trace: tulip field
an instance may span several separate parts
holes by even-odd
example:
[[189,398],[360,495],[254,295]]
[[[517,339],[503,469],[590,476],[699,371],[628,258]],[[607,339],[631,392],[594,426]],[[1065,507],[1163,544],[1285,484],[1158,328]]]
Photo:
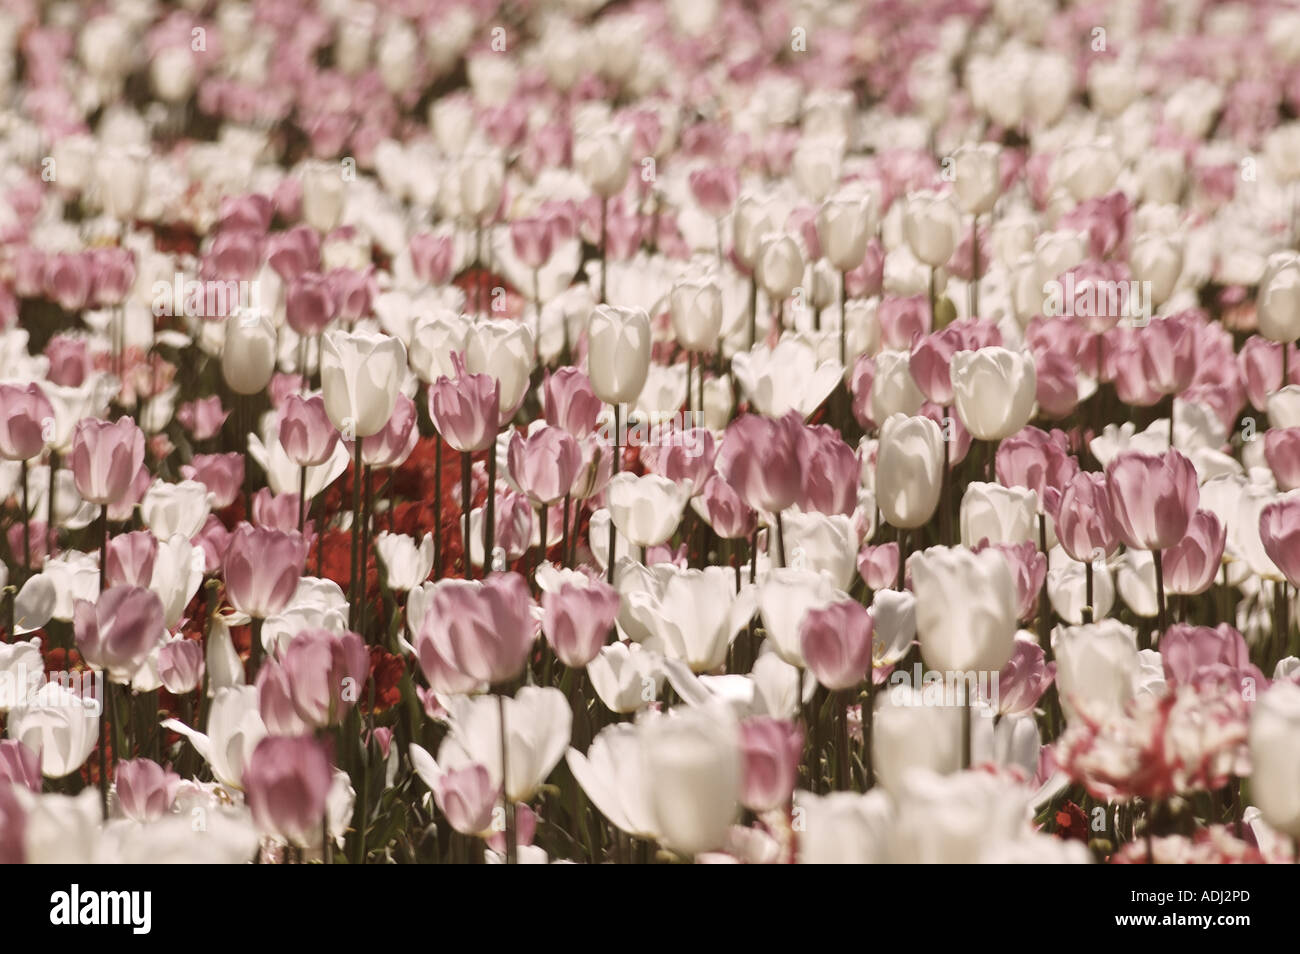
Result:
[[981,0],[180,0],[7,0],[0,8],[0,861],[8,863],[454,864],[905,863],[1199,864],[1300,862],[1300,9],[1278,2]]

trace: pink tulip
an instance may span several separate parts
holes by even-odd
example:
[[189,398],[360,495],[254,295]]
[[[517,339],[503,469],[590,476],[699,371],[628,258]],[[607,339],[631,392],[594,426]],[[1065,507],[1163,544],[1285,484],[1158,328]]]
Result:
[[1286,384],[1300,383],[1300,350],[1293,344],[1288,344],[1288,380],[1282,381],[1282,352],[1280,344],[1256,335],[1248,339],[1236,355],[1236,363],[1250,404],[1257,410],[1266,411],[1269,396]]
[[458,670],[439,654],[433,640],[433,622],[427,613],[414,642],[417,660],[428,684],[433,692],[445,695],[462,695],[477,691],[482,685],[481,681]]
[[118,803],[124,815],[130,820],[145,823],[156,821],[169,811],[182,781],[179,775],[148,759],[142,758],[120,761],[117,766],[115,779]]
[[181,405],[176,414],[177,419],[196,441],[206,441],[219,434],[231,411],[223,409],[219,395],[198,399]]
[[1265,458],[1281,490],[1290,491],[1300,487],[1300,427],[1270,429],[1264,435],[1264,446]]
[[425,622],[438,654],[457,670],[479,681],[497,685],[514,679],[523,669],[536,637],[536,624],[531,615],[532,601],[524,578],[514,572],[490,575],[485,581],[444,580],[434,594]]
[[251,499],[251,521],[255,527],[291,532],[298,530],[299,496],[295,493],[274,494],[269,488],[263,487]]
[[438,286],[445,285],[451,278],[454,246],[450,236],[435,236],[427,234],[417,234],[411,236],[408,243],[408,249],[414,271],[419,279],[429,284]]
[[891,588],[896,585],[897,580],[899,556],[899,546],[896,541],[880,545],[863,547],[858,556],[857,566],[860,575],[869,589],[874,590]]
[[803,425],[798,413],[792,411],[782,419],[775,420],[752,414],[740,416],[728,426],[718,455],[717,466],[720,474],[751,508],[778,514],[797,501],[801,489],[800,450]]
[[797,779],[804,741],[802,725],[761,715],[743,720],[740,726],[743,772],[742,804],[751,811],[760,812],[770,811],[789,805]]
[[848,689],[863,682],[872,666],[872,644],[873,618],[866,608],[853,600],[840,600],[822,608],[815,608],[806,612],[800,627],[801,648],[808,667],[820,684],[833,691]]
[[289,459],[300,467],[318,466],[329,460],[339,439],[339,434],[329,419],[322,397],[318,393],[306,398],[294,393],[287,396],[278,413],[278,432],[281,445]]
[[143,431],[128,417],[122,417],[112,423],[92,418],[81,419],[74,430],[71,461],[76,486],[82,498],[89,502],[102,505],[113,503],[128,494],[143,464],[145,447]]
[[1262,509],[1259,526],[1260,538],[1266,553],[1292,586],[1300,587],[1300,491],[1292,491]]
[[1154,319],[1144,328],[1140,329],[1137,337],[1141,345],[1141,363],[1144,377],[1159,394],[1178,394],[1189,386],[1196,369],[1196,335],[1193,317],[1185,315]]
[[931,329],[931,316],[928,302],[923,294],[906,298],[884,298],[878,307],[877,316],[880,325],[882,345],[886,348],[896,350],[909,350],[916,339],[929,333]]
[[553,252],[553,236],[549,218],[537,216],[516,220],[510,224],[510,238],[515,254],[526,267],[534,271],[538,270],[550,259]]
[[77,600],[74,609],[74,628],[77,648],[89,664],[111,671],[115,681],[127,681],[143,663],[165,632],[164,608],[159,596],[144,587],[124,585],[109,587],[103,591],[96,602]]
[[1166,394],[1159,389],[1149,375],[1149,369],[1144,360],[1144,348],[1138,330],[1125,327],[1117,327],[1105,333],[1104,348],[1105,379],[1112,382],[1121,401],[1139,407],[1148,407],[1157,404]]
[[212,507],[219,510],[231,505],[239,495],[245,476],[245,457],[240,451],[221,454],[200,454],[193,457],[191,463],[180,468],[182,476],[202,483],[213,496]]
[[358,634],[351,632],[339,634],[324,630],[304,630],[293,637],[277,662],[269,663],[259,675],[259,704],[266,710],[269,701],[263,679],[274,679],[267,671],[278,670],[283,682],[280,688],[287,692],[287,700],[296,718],[311,730],[337,725],[358,700],[369,673],[369,657],[364,643]]
[[1025,621],[1032,619],[1037,613],[1039,597],[1048,569],[1047,555],[1039,552],[1035,543],[1027,541],[1017,544],[991,544],[985,539],[971,549],[976,553],[990,548],[1002,553],[1007,562],[1017,589],[1017,619]]
[[716,441],[712,432],[706,428],[696,427],[685,431],[672,433],[661,442],[654,457],[653,468],[655,472],[675,482],[691,481],[693,496],[698,495],[715,475]]
[[219,227],[223,232],[228,230],[235,231],[240,230],[263,234],[269,229],[274,209],[272,201],[269,197],[259,194],[234,195],[222,198],[219,211]]
[[1270,683],[1251,662],[1249,649],[1241,633],[1224,622],[1213,628],[1180,623],[1170,627],[1160,639],[1159,648],[1166,680],[1172,685],[1185,685],[1199,687],[1224,686],[1235,692],[1244,689],[1249,679],[1256,693],[1264,691]]
[[286,292],[285,305],[285,318],[290,327],[298,334],[304,336],[319,335],[336,316],[337,306],[330,284],[324,277],[314,272],[304,272],[291,281]]
[[205,554],[205,573],[209,575],[218,573],[222,566],[231,535],[219,518],[215,515],[209,515],[202,529],[192,540],[193,544],[202,547]]
[[[919,389],[929,402],[942,406],[950,406],[954,400],[951,378],[951,359],[956,352],[1002,344],[1002,336],[992,324],[964,318],[938,331],[909,340],[902,347],[910,347],[909,370]],[[905,329],[896,332],[897,337],[912,332]],[[900,311],[901,305],[892,305],[895,311]],[[909,303],[916,299],[904,299]],[[915,328],[915,322],[909,328]]]
[[9,384],[0,384],[0,456],[12,461],[25,461],[38,456],[45,447],[47,432],[52,436],[54,413],[51,403],[37,384],[29,383],[24,386]]
[[591,580],[584,586],[564,582],[558,591],[544,593],[542,599],[544,614],[542,624],[543,633],[559,659],[567,666],[574,668],[584,667],[595,657],[606,642],[618,612],[620,600],[617,590],[600,580]]
[[729,213],[736,200],[739,189],[739,177],[736,169],[729,166],[712,166],[694,170],[689,174],[688,183],[693,197],[702,210],[713,218],[719,218]]
[[801,488],[797,503],[804,512],[814,511],[829,515],[850,515],[856,509],[861,467],[854,451],[841,437],[838,430],[827,425],[819,425],[800,429],[799,459],[801,466]]
[[300,534],[254,527],[242,522],[232,534],[223,559],[227,598],[236,609],[256,619],[263,619],[281,612],[292,597],[303,573],[308,547],[306,539]]
[[22,786],[35,793],[40,793],[42,786],[42,777],[40,767],[40,754],[34,751],[21,741],[14,739],[0,740],[0,788],[5,788],[9,785]]
[[462,453],[473,453],[485,450],[495,444],[499,412],[498,385],[496,379],[487,374],[468,374],[460,354],[453,354],[452,359],[457,375],[455,380],[443,376],[428,386],[429,412],[435,426],[448,444]]
[[222,231],[215,238],[203,262],[203,274],[215,280],[252,280],[260,266],[265,243],[264,235],[246,231]]
[[368,466],[376,468],[391,468],[401,466],[413,451],[419,438],[417,422],[418,414],[414,401],[399,392],[395,402],[393,412],[385,426],[378,432],[363,438],[363,460]]
[[1175,546],[1166,550],[1163,555],[1164,586],[1169,593],[1184,595],[1200,594],[1212,586],[1220,569],[1226,542],[1227,529],[1213,512],[1206,510],[1197,510],[1190,521],[1185,537]]
[[1069,416],[1079,404],[1078,368],[1074,360],[1067,356],[1056,352],[1044,352],[1036,355],[1036,398],[1041,414],[1052,419],[1061,419]]
[[9,865],[23,864],[26,857],[25,837],[26,815],[13,786],[0,784],[0,864]]
[[329,290],[335,305],[336,317],[348,322],[355,322],[371,314],[374,299],[378,292],[374,276],[369,269],[362,271],[346,268],[337,268],[330,271],[326,277]]
[[124,494],[111,502],[106,506],[108,521],[120,523],[126,522],[132,519],[136,507],[143,500],[144,496],[154,481],[154,476],[145,464],[141,463]]
[[315,728],[302,718],[295,707],[288,673],[278,662],[272,661],[260,668],[256,680],[258,699],[258,713],[269,734],[279,736],[296,736],[312,734]]
[[86,339],[58,333],[50,339],[45,348],[45,354],[49,361],[47,377],[50,382],[57,385],[75,388],[80,386],[93,369],[93,362],[89,352]]
[[566,366],[553,373],[548,372],[542,386],[542,404],[546,420],[549,425],[561,428],[578,439],[593,431],[603,404],[595,395],[586,374],[576,368]]
[[1195,469],[1190,460],[1176,450],[1170,450],[1161,456],[1129,451],[1118,454],[1106,468],[1107,492],[1119,537],[1130,547],[1149,550],[1166,549],[1182,541],[1199,501],[1199,488]]
[[242,782],[254,821],[263,832],[280,836],[303,845],[319,842],[328,795],[333,783],[332,769],[323,744],[308,736],[267,736],[255,748],[243,773]]
[[92,254],[92,297],[95,303],[101,306],[121,305],[134,283],[136,273],[133,253],[123,248],[108,247],[96,249]]
[[195,690],[201,683],[205,667],[203,644],[199,640],[183,639],[175,639],[164,644],[159,650],[158,663],[158,671],[159,677],[167,691],[178,696]]
[[699,505],[704,511],[705,518],[717,536],[723,539],[748,539],[754,531],[756,523],[756,514],[740,497],[738,493],[721,477],[715,474],[708,479],[703,490],[697,497]]
[[873,431],[877,425],[871,415],[871,397],[875,373],[875,361],[869,354],[864,353],[857,358],[849,382],[849,387],[853,397],[852,409],[855,420],[864,431]]
[[314,229],[304,225],[300,225],[281,233],[277,233],[269,238],[267,246],[267,262],[286,283],[291,281],[299,275],[318,266],[320,261],[320,240]]
[[55,302],[65,311],[78,311],[90,303],[94,277],[94,265],[92,257],[88,254],[65,253],[52,256],[46,260],[44,275],[44,291],[46,296]]
[[149,531],[137,531],[113,536],[108,545],[105,578],[109,586],[148,587],[152,578],[154,564],[158,549],[158,539]]
[[1068,453],[1066,435],[1058,430],[1048,433],[1030,425],[1001,442],[996,453],[995,466],[998,482],[1007,487],[1022,487],[1037,492],[1041,510],[1050,513],[1054,511],[1060,495],[1079,471],[1078,461]]
[[999,715],[1019,715],[1032,712],[1054,679],[1057,664],[1046,662],[1044,650],[1033,639],[1026,636],[1016,636],[1011,657],[999,674],[996,685],[998,690],[997,711]]
[[1052,513],[1059,542],[1067,554],[1075,561],[1089,563],[1094,562],[1098,557],[1111,555],[1119,547],[1118,532],[1104,475],[1090,472],[1079,472],[1072,476],[1066,484]]
[[444,772],[438,779],[433,789],[435,802],[454,830],[462,834],[473,836],[480,835],[490,830],[494,808],[500,801],[501,790],[499,786],[493,788],[487,768],[476,762],[455,770]]
[[546,505],[553,504],[570,492],[582,462],[581,451],[576,440],[567,432],[557,427],[545,426],[531,432],[526,438],[517,429],[512,433],[508,448],[508,469],[513,480],[535,503]]

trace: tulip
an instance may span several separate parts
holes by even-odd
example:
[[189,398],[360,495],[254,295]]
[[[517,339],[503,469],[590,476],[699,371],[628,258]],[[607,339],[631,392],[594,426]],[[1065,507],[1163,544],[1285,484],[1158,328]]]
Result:
[[743,784],[741,802],[746,808],[759,813],[771,811],[790,805],[797,781],[804,740],[803,729],[798,723],[761,716],[747,719],[740,723],[740,745],[743,757]]
[[645,311],[600,305],[591,314],[588,329],[588,371],[593,391],[600,400],[615,406],[635,402],[644,387],[649,368],[651,340],[649,321]]
[[330,284],[323,276],[312,272],[307,272],[295,277],[288,286],[285,299],[285,318],[290,327],[299,335],[306,337],[321,334],[336,316],[339,304],[336,300]]
[[86,502],[103,505],[115,502],[126,495],[144,461],[144,434],[130,418],[123,417],[112,423],[89,418],[78,423],[74,432],[71,462],[78,492]]
[[25,462],[39,455],[45,447],[47,433],[53,436],[54,410],[49,400],[37,384],[31,382],[23,388],[13,384],[0,384],[0,457]]
[[958,352],[952,357],[951,370],[955,406],[962,422],[973,437],[983,440],[1002,440],[1023,428],[1033,414],[1036,391],[1035,367],[1032,355],[999,347],[986,347],[975,351]]
[[507,682],[517,676],[525,665],[536,635],[536,625],[530,615],[532,603],[525,580],[515,572],[492,575],[482,582],[447,580],[440,584],[424,622],[438,654],[457,670],[477,680],[495,685]]
[[932,192],[922,191],[908,196],[903,219],[904,236],[913,255],[922,262],[932,268],[937,268],[947,263],[956,246],[960,229],[960,216],[956,206],[950,198],[940,196]]
[[[795,336],[783,336],[774,349],[761,345],[749,351],[736,354],[732,362],[734,375],[754,410],[768,417],[781,417],[793,410],[802,418],[810,417],[841,382],[843,368],[836,361],[823,359],[809,343]],[[729,407],[723,413],[724,420],[729,414]],[[708,394],[706,389],[706,413],[708,409]]]
[[987,538],[972,548],[974,553],[987,549],[992,549],[1002,554],[1011,570],[1017,593],[1017,619],[1030,620],[1037,611],[1040,594],[1047,574],[1047,556],[1039,552],[1034,542],[1026,541],[1018,544],[1002,543],[989,544]]
[[432,534],[426,533],[418,544],[410,536],[384,531],[375,538],[374,545],[377,554],[384,567],[386,585],[392,590],[399,593],[415,590],[428,578],[433,569],[434,551]]
[[1131,697],[1139,663],[1135,630],[1113,619],[1100,622],[1079,626],[1057,627],[1052,634],[1052,645],[1057,659],[1057,682],[1062,709],[1068,720],[1077,712],[1086,718],[1100,718],[1120,710]]
[[1016,544],[1036,539],[1038,501],[1036,492],[1018,487],[1004,487],[998,484],[974,481],[968,484],[962,499],[960,513],[961,538],[963,545],[970,547],[984,540],[994,544]]
[[1128,259],[1134,281],[1149,283],[1151,303],[1156,306],[1163,304],[1172,294],[1183,267],[1183,252],[1181,242],[1164,235],[1151,234],[1140,236],[1134,240]]
[[1284,491],[1288,491],[1300,488],[1300,427],[1272,428],[1264,434],[1264,446],[1265,458],[1273,474],[1279,488]]
[[[211,508],[218,510],[224,509],[234,502],[242,487],[245,474],[245,455],[239,451],[222,454],[196,454],[189,464],[181,466],[181,474],[188,481],[196,481],[204,487],[210,499]],[[202,522],[208,520],[206,511]]]
[[253,751],[243,774],[244,791],[255,822],[263,832],[285,838],[296,844],[307,845],[320,836],[321,820],[326,812],[326,800],[333,783],[333,775],[324,745],[311,737],[273,737],[264,738]]
[[630,159],[626,139],[619,131],[610,130],[581,138],[574,144],[574,166],[595,194],[606,200],[621,192],[627,180],[630,166]]
[[978,144],[961,146],[953,155],[954,195],[961,208],[965,213],[977,216],[991,212],[1001,191],[1000,148],[996,143],[983,142]]
[[269,316],[265,314],[240,312],[225,319],[225,336],[221,354],[221,367],[224,380],[231,389],[241,395],[257,394],[266,388],[275,369],[277,340],[276,330]]
[[798,244],[793,237],[780,233],[769,233],[760,240],[755,266],[755,273],[762,288],[773,302],[780,302],[787,298],[801,282],[805,264]]
[[48,682],[11,709],[6,720],[7,735],[40,755],[40,771],[44,777],[54,779],[63,778],[80,769],[94,748],[98,737],[103,700],[85,698],[57,682]]
[[21,786],[32,792],[40,792],[42,786],[39,754],[18,740],[12,739],[0,740],[0,787],[8,790],[9,786]]
[[788,560],[791,567],[812,570],[823,575],[837,588],[846,589],[851,586],[855,573],[857,552],[861,536],[853,519],[845,515],[828,516],[817,512],[802,513],[792,512],[783,516],[775,534],[769,535],[769,555],[774,566]]
[[680,714],[650,723],[644,731],[643,754],[655,827],[667,847],[689,857],[720,847],[736,815],[744,789],[744,760],[741,752],[740,733],[736,725],[701,709],[688,709]]
[[1062,547],[1073,560],[1089,564],[1104,556],[1111,556],[1119,546],[1118,532],[1104,475],[1080,471],[1072,477],[1063,489],[1053,518],[1058,539]]
[[656,838],[655,823],[649,800],[650,787],[643,755],[644,723],[638,724],[615,724],[606,727],[594,738],[585,755],[571,747],[566,754],[566,761],[575,779],[599,811],[614,825],[624,832],[643,839]]
[[525,439],[518,430],[512,433],[508,449],[508,467],[512,478],[534,503],[545,506],[553,504],[570,492],[582,462],[581,451],[577,442],[569,433],[557,427],[547,426],[535,430]]
[[534,361],[535,349],[532,332],[527,325],[512,321],[489,321],[480,322],[471,327],[466,346],[465,363],[470,373],[491,375],[498,383],[499,422],[502,426],[512,417],[521,402],[528,387]]
[[1022,631],[1016,636],[1011,657],[999,674],[997,683],[998,689],[997,710],[1000,715],[1021,715],[1033,712],[1042,696],[1055,678],[1056,664],[1046,662],[1044,651],[1031,634]]
[[[256,686],[240,685],[217,688],[211,697],[206,733],[200,733],[174,719],[164,720],[161,726],[185,735],[208,763],[216,780],[235,789],[246,788],[243,779],[252,754],[268,732],[258,712],[258,691]],[[214,670],[211,677],[215,682],[217,675]],[[321,814],[316,815],[318,825]]]
[[156,479],[149,487],[140,503],[141,518],[149,530],[161,540],[166,540],[178,533],[188,539],[196,535],[206,521],[211,505],[208,490],[203,484],[195,480],[185,480],[175,484],[170,484]]
[[1300,259],[1294,252],[1281,252],[1270,257],[1264,274],[1260,281],[1257,311],[1260,333],[1269,340],[1285,344],[1300,339]]
[[1107,491],[1118,535],[1130,547],[1155,551],[1170,548],[1181,541],[1196,510],[1199,495],[1196,471],[1190,460],[1175,450],[1170,450],[1161,456],[1134,451],[1124,452],[1115,457],[1106,468]]
[[281,675],[293,713],[309,731],[339,724],[359,698],[369,672],[369,656],[361,637],[350,631],[339,634],[324,630],[303,630],[293,637],[277,662],[264,667],[259,675],[260,708],[269,727],[268,702],[263,683],[274,679],[276,669]]
[[1264,507],[1260,513],[1259,524],[1259,538],[1268,557],[1291,585],[1300,588],[1300,491],[1291,491]]
[[721,287],[714,278],[699,279],[683,279],[674,284],[669,296],[670,316],[675,337],[682,347],[693,352],[707,352],[717,345],[723,322],[723,299]]
[[180,696],[193,691],[201,684],[204,671],[204,647],[200,641],[185,639],[175,639],[164,644],[159,650],[158,663],[158,675],[164,686],[172,695]]
[[1293,683],[1279,682],[1262,695],[1252,714],[1249,731],[1249,744],[1253,769],[1251,780],[1251,792],[1264,820],[1269,826],[1294,838],[1300,838],[1300,787],[1296,783],[1296,776],[1300,763],[1300,688]]
[[392,416],[406,362],[406,350],[400,339],[382,335],[359,333],[331,332],[322,338],[321,377],[325,409],[332,423],[347,439],[362,438],[378,433]]
[[147,587],[152,579],[155,560],[159,549],[157,537],[144,530],[117,535],[108,543],[105,579],[110,586],[124,586]]
[[834,268],[842,273],[850,272],[862,264],[866,255],[867,244],[877,226],[874,193],[858,194],[845,193],[828,199],[821,205],[816,218],[817,235],[825,256]]
[[832,603],[825,607],[810,609],[804,616],[800,629],[801,652],[808,668],[822,685],[833,691],[850,689],[863,681],[872,668],[873,619],[869,612],[857,602],[845,600]]
[[908,773],[921,769],[947,774],[957,772],[962,766],[963,743],[961,710],[954,706],[935,705],[926,700],[921,689],[907,686],[898,682],[885,694],[871,721],[871,757],[877,779],[882,788],[896,799],[900,797]]
[[[723,665],[731,641],[753,616],[754,605],[752,588],[736,593],[733,573],[727,568],[713,565],[702,570],[681,569],[668,563],[649,568],[633,563],[624,563],[617,580],[620,597],[619,626],[629,639],[672,659],[680,660],[696,673],[712,671]],[[643,664],[639,671],[648,678],[656,670]]]
[[480,835],[490,829],[494,807],[498,802],[501,794],[499,786],[493,787],[488,770],[481,764],[473,764],[457,770],[445,772],[439,777],[433,791],[435,802],[454,830],[466,835]]
[[1162,566],[1165,587],[1172,593],[1182,595],[1196,595],[1204,592],[1214,583],[1220,569],[1228,530],[1210,510],[1197,510],[1189,523],[1187,534],[1178,544],[1164,552]]
[[702,491],[692,499],[692,507],[709,525],[713,532],[723,539],[748,539],[755,529],[756,517],[752,509],[748,507],[727,481],[720,476],[714,475],[707,480]]
[[170,809],[182,780],[176,773],[166,770],[147,758],[120,761],[116,773],[116,791],[119,805],[124,815],[133,821],[141,823],[153,822],[164,816]]
[[433,691],[445,695],[460,695],[480,692],[487,688],[482,681],[459,671],[440,655],[432,638],[433,626],[428,623],[429,617],[427,611],[419,623],[414,643],[415,655],[426,680]]
[[926,417],[910,417],[895,413],[885,420],[881,428],[876,467],[876,498],[886,522],[901,529],[910,529],[922,526],[932,517],[939,503],[942,484],[943,453],[943,435],[938,425]]
[[893,586],[898,574],[899,556],[899,546],[896,541],[877,546],[866,546],[860,551],[857,564],[859,573],[870,590],[882,590]]
[[484,374],[468,374],[458,356],[452,359],[457,372],[457,379],[441,378],[429,386],[428,399],[430,416],[442,437],[451,446],[462,453],[474,453],[494,446],[497,429],[498,412],[497,383],[491,376]]
[[237,610],[259,620],[278,614],[288,605],[302,576],[309,544],[300,534],[254,527],[245,523],[239,525],[231,536],[224,560],[224,573],[227,597]]
[[163,603],[156,594],[145,588],[134,586],[113,586],[103,591],[95,603],[80,599],[75,606],[74,626],[78,650],[90,664],[105,670],[112,682],[127,683],[163,638],[165,631]]
[[409,457],[414,450],[419,438],[417,423],[418,413],[413,400],[404,394],[399,393],[389,420],[380,431],[362,439],[362,460],[364,465],[371,468],[399,468]]
[[[967,550],[933,546],[911,559],[913,588],[917,601],[917,629],[922,655],[928,667],[945,672],[962,673],[982,671],[1000,671],[1010,657],[1015,638],[1018,603],[1015,583],[1008,564],[1000,553],[984,551],[977,554]],[[955,604],[964,607],[960,618],[951,613],[949,607]]]
[[1024,487],[1037,493],[1039,512],[1053,513],[1055,502],[1080,469],[1077,460],[1067,453],[1065,435],[1059,431],[1048,433],[1033,427],[1027,427],[1016,434],[1000,442],[995,458],[995,472],[1000,483],[1007,487]]
[[818,511],[829,515],[852,514],[856,506],[860,467],[856,455],[835,429],[822,425],[800,429],[801,490],[798,504],[803,511]]
[[644,548],[664,543],[672,536],[681,520],[684,509],[691,496],[691,486],[679,484],[666,478],[653,474],[638,477],[630,473],[621,473],[612,478],[607,486],[607,499],[612,520],[619,531],[633,544]]
[[330,459],[338,442],[338,433],[325,410],[325,399],[315,393],[308,398],[292,393],[279,408],[276,424],[280,447],[285,448],[286,457],[301,467],[318,467]]
[[441,377],[452,377],[456,374],[452,356],[456,354],[463,354],[468,344],[469,324],[467,317],[445,309],[417,319],[411,334],[409,358],[412,369],[422,381],[431,385]]
[[618,612],[620,603],[618,591],[602,581],[593,580],[584,585],[564,583],[557,592],[544,592],[542,599],[543,611],[542,630],[548,642],[562,663],[572,668],[585,667],[593,660],[605,644]]
[[799,454],[803,429],[797,414],[791,413],[777,420],[756,415],[743,415],[728,426],[717,456],[717,469],[721,476],[751,508],[778,514],[797,501],[801,488],[801,474]]
[[596,396],[586,375],[577,368],[564,367],[553,373],[547,372],[542,385],[542,405],[547,424],[564,430],[576,438],[580,438],[589,433],[595,427],[601,408],[601,401]]

